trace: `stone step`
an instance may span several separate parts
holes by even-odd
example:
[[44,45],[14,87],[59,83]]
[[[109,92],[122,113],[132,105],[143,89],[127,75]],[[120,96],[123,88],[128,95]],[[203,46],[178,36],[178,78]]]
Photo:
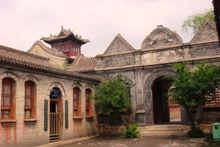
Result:
[[59,136],[57,135],[53,135],[55,136],[50,136],[50,142],[55,142],[59,140]]
[[188,130],[154,130],[156,131],[150,130],[152,131],[139,131],[142,132],[146,132],[153,133],[158,132],[156,133],[160,132],[163,133],[170,132],[179,133],[184,132],[188,132]]
[[156,125],[154,126],[150,126],[140,127],[139,129],[140,131],[145,130],[149,130],[147,131],[154,130],[182,130],[189,129],[189,126],[185,125],[181,125],[177,126],[176,125],[174,126],[162,125],[158,126]]
[[176,133],[172,132],[174,133],[168,132],[157,132],[151,133],[147,132],[143,132],[139,134],[142,136],[182,136],[186,135],[186,132],[185,132],[178,133],[180,132]]
[[173,128],[176,127],[174,128],[184,127],[188,127],[188,125],[172,124],[166,125],[165,123],[164,125],[162,124],[160,125],[155,125],[145,126],[141,128],[166,128],[164,127],[169,128]]
[[142,131],[149,130],[147,131],[154,130],[185,130],[189,128],[190,127],[186,127],[182,128],[146,128],[142,129],[142,128],[138,130]]
[[189,128],[187,129],[154,129],[146,130],[148,129],[144,130],[139,130],[139,132],[184,132],[189,130]]
[[190,128],[190,126],[184,125],[153,125],[155,126],[151,126],[139,127],[140,134],[144,136],[159,135],[157,136],[162,135],[183,135],[187,133]]

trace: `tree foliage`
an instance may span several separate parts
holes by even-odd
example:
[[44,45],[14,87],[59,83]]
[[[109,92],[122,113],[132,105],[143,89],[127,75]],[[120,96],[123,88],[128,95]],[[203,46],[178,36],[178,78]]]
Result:
[[130,113],[131,111],[131,103],[130,88],[132,85],[132,83],[127,79],[126,78],[119,75],[109,80],[106,80],[100,83],[96,90],[95,97],[94,97],[97,110],[98,114],[104,116],[105,119],[114,119],[120,117],[122,113],[127,112],[125,113]]
[[209,96],[213,94],[218,84],[219,78],[219,70],[216,66],[208,64],[203,63],[198,65],[194,68],[192,69],[188,68],[185,64],[176,64],[174,67],[176,74],[172,79],[173,80],[171,92],[172,96],[177,103],[178,101],[178,103],[186,108],[189,116],[190,122],[191,120],[192,130],[194,127],[195,121],[195,117],[196,109],[200,106],[205,104],[207,100],[207,96]]
[[206,100],[207,96],[208,95],[212,94],[217,86],[219,77],[219,71],[217,67],[213,65],[209,65],[204,63],[199,65],[193,69],[190,70],[185,64],[176,64],[175,67],[176,74],[173,78],[173,82],[172,86],[176,88],[173,88],[173,98],[180,104],[187,108],[191,108],[195,107],[199,105],[204,105],[207,99]]
[[198,13],[190,16],[184,21],[183,26],[184,29],[188,30],[190,29],[195,33],[203,26],[205,22],[208,22],[206,21],[213,23],[214,25],[215,21],[215,17],[214,14],[213,9],[211,9],[202,13]]

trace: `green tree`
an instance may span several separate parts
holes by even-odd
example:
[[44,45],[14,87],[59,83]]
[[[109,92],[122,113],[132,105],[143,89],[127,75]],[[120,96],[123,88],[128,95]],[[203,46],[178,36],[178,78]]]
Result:
[[195,116],[198,107],[204,105],[207,101],[207,96],[211,96],[214,92],[215,91],[218,84],[219,78],[219,70],[216,66],[208,64],[203,63],[198,65],[192,69],[188,68],[185,64],[176,64],[174,67],[176,74],[172,79],[173,80],[172,87],[170,91],[172,95],[173,99],[181,105],[185,107],[188,113],[189,119],[191,122],[191,130],[195,129]]
[[208,21],[214,24],[215,22],[215,18],[214,14],[213,9],[211,9],[202,13],[198,13],[190,16],[184,21],[183,26],[184,29],[188,30],[191,29],[195,34],[204,24],[204,23]]
[[103,116],[102,118],[105,124],[109,124],[112,120],[118,120],[118,119],[122,120],[122,123],[127,126],[128,124],[127,120],[123,117],[125,113],[130,116],[131,108],[131,103],[130,88],[133,84],[127,79],[126,78],[119,75],[111,79],[101,82],[97,88],[96,91],[94,98],[95,99],[96,109],[99,116]]

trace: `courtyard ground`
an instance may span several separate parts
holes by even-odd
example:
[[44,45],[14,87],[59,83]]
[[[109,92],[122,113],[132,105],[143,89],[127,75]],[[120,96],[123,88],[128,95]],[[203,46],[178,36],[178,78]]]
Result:
[[75,143],[73,144],[69,144],[62,147],[220,147],[220,143],[209,143],[205,141],[203,140],[205,139],[188,139],[184,137],[176,137],[172,136],[168,137],[155,137],[157,136],[140,137],[136,139],[126,139],[122,137],[118,136],[114,136],[110,137],[99,137],[89,140],[82,142]]

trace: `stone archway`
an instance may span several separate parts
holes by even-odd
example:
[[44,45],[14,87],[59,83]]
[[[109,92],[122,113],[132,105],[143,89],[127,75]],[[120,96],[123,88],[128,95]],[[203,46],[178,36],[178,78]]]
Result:
[[163,76],[154,80],[152,87],[153,101],[153,116],[154,124],[161,124],[170,122],[170,117],[169,104],[168,91],[171,85],[171,81]]
[[[153,87],[153,86],[155,82],[156,81],[162,77],[166,77],[175,75],[175,73],[171,70],[163,70],[155,72],[154,72],[150,74],[150,76],[148,75],[145,79],[146,83],[145,81],[144,90],[145,101],[144,103],[146,107],[146,124],[150,125],[151,124],[156,124],[154,118],[155,120],[154,116],[155,115],[154,113],[154,109],[153,104],[154,106],[153,99],[154,101],[153,89],[152,91]],[[159,82],[160,84],[160,79]]]

